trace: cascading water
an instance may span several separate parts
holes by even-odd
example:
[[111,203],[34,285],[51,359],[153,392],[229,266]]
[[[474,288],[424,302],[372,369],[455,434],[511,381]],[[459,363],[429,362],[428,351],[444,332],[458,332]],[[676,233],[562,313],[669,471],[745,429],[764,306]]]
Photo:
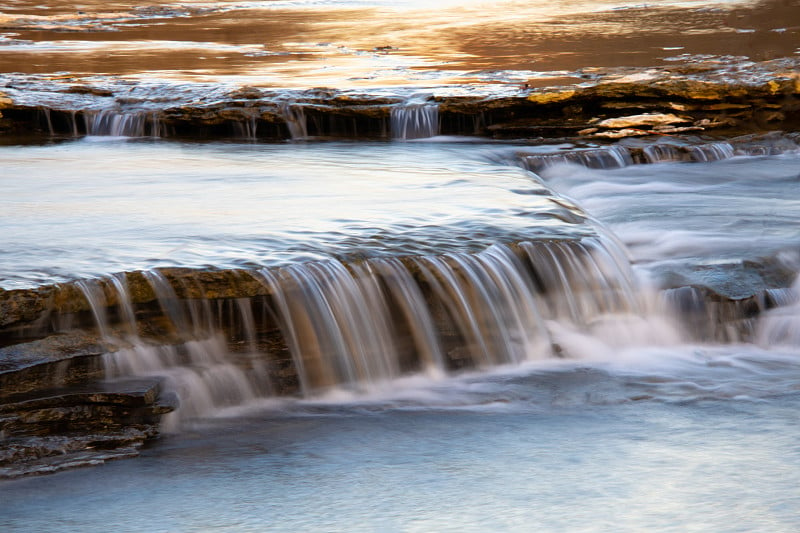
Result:
[[[244,370],[235,364],[222,335],[207,326],[211,321],[208,313],[199,313],[189,305],[189,313],[167,280],[155,270],[142,273],[152,286],[170,331],[164,334],[173,342],[155,344],[139,336],[135,313],[124,276],[113,276],[105,280],[84,280],[77,283],[87,300],[95,318],[102,338],[107,344],[118,348],[106,353],[103,358],[107,379],[135,376],[153,376],[165,379],[165,389],[176,394],[180,401],[179,409],[164,419],[165,429],[176,429],[181,419],[207,415],[222,407],[239,404],[255,399],[257,392],[271,392],[269,377],[262,372],[253,372],[254,376],[261,379],[255,382],[245,374]],[[113,307],[118,318],[121,333],[115,330],[106,310]],[[246,328],[252,330],[252,314],[242,311],[241,316]],[[111,295],[110,299],[106,298],[105,288]],[[114,306],[109,306],[109,301],[115,302]]]
[[279,106],[279,110],[281,115],[285,121],[286,125],[293,140],[300,140],[308,138],[307,118],[303,106],[290,103],[284,103]]
[[725,142],[711,143],[692,146],[688,148],[690,159],[696,162],[706,162],[719,161],[731,158],[735,155],[733,146],[729,143]]
[[538,172],[555,165],[570,163],[597,169],[620,168],[635,164],[630,152],[625,146],[616,145],[611,147],[594,149],[572,151],[554,154],[521,155],[520,159],[524,167],[534,172]]
[[142,111],[122,112],[116,109],[107,109],[98,111],[88,110],[83,112],[86,135],[101,136],[138,137],[152,136],[150,137],[162,137],[162,128],[157,113]]
[[763,347],[780,346],[796,349],[800,348],[800,279],[789,289],[779,291],[772,291],[771,296],[777,307],[767,311],[759,322],[756,332],[756,343]]
[[437,135],[439,130],[439,108],[437,104],[425,103],[409,102],[395,106],[391,110],[390,120],[392,139],[407,140],[432,137]]
[[[620,347],[646,336],[649,341],[660,337],[665,342],[678,342],[679,336],[637,283],[623,255],[613,242],[600,238],[586,238],[582,241],[546,241],[492,246],[480,253],[376,259],[350,264],[334,261],[305,263],[249,272],[263,286],[264,299],[240,298],[214,304],[203,298],[180,299],[173,284],[157,270],[142,273],[155,294],[161,319],[146,326],[160,331],[161,345],[136,335],[135,313],[123,279],[114,278],[105,283],[84,281],[80,283],[107,342],[124,346],[105,355],[108,378],[128,376],[165,376],[167,388],[181,397],[178,419],[205,416],[224,406],[240,404],[275,393],[270,380],[274,347],[264,349],[260,333],[277,329],[290,356],[301,396],[313,396],[332,389],[369,390],[412,373],[440,376],[461,368],[490,368],[555,357],[584,357],[588,338],[592,337]],[[225,341],[222,322],[235,323],[240,350],[233,354]],[[121,344],[107,316],[118,316],[127,337]],[[113,295],[116,310],[109,314],[102,286]],[[639,336],[622,334],[628,327],[640,332]],[[267,306],[264,312],[255,313],[260,305]]]
[[651,163],[667,162],[682,161],[684,157],[684,153],[679,150],[676,146],[669,144],[654,144],[643,147],[643,154],[646,162]]

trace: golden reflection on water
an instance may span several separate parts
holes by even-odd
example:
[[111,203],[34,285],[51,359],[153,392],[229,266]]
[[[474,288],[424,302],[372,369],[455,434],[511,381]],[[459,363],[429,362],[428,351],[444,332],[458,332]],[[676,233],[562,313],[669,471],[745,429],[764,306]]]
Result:
[[592,66],[641,66],[658,64],[668,57],[680,54],[744,55],[759,60],[794,54],[800,41],[800,10],[794,1],[777,0],[722,2],[660,2],[656,7],[629,0],[598,0],[538,2],[511,0],[497,2],[467,1],[424,2],[416,0],[402,0],[355,3],[342,0],[323,5],[301,1],[185,2],[150,1],[146,5],[130,2],[51,2],[46,5],[30,0],[12,0],[0,10],[0,72],[94,74],[201,79],[235,76],[248,78],[251,83],[277,87],[429,85],[497,80],[490,75],[476,78],[476,71],[521,71],[521,79],[536,72],[565,71]]

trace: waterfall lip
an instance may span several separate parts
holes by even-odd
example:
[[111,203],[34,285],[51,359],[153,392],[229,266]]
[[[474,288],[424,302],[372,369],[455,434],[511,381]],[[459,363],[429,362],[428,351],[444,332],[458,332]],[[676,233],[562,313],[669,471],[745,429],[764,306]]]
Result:
[[[797,57],[751,63],[750,68],[736,71],[718,57],[703,73],[676,74],[666,67],[650,67],[646,69],[597,69],[588,74],[575,73],[577,83],[538,88],[521,88],[518,84],[505,81],[475,83],[473,79],[421,86],[410,84],[361,88],[345,84],[332,88],[276,88],[274,84],[234,75],[215,83],[142,77],[95,76],[0,73],[3,89],[0,106],[21,111],[47,108],[54,112],[95,112],[120,106],[120,113],[153,112],[171,124],[182,121],[194,128],[216,122],[249,120],[253,113],[267,112],[259,121],[257,136],[287,138],[294,133],[286,130],[267,135],[261,127],[281,116],[280,106],[288,101],[326,117],[345,116],[386,120],[403,107],[439,105],[441,128],[428,121],[426,137],[436,133],[478,135],[505,138],[535,137],[570,138],[604,142],[614,138],[655,137],[668,138],[681,135],[710,134],[719,137],[792,128],[792,99],[798,98],[798,84],[787,72],[797,69]],[[46,117],[39,120],[38,128],[44,135],[67,133],[60,120],[47,124]],[[582,109],[588,101],[605,109],[600,118]],[[390,133],[376,127],[368,135],[385,139]],[[397,130],[394,137],[403,138],[402,130]],[[314,136],[329,137],[324,131]],[[745,120],[744,115],[756,117]]]

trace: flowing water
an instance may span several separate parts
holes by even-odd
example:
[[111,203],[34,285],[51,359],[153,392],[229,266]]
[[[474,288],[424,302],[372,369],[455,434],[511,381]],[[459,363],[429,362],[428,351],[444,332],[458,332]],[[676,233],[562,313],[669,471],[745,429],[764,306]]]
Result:
[[[737,274],[731,266],[770,258],[797,272],[797,153],[790,143],[773,155],[750,155],[741,148],[644,149],[647,164],[637,164],[630,147],[531,146],[436,138],[421,142],[261,144],[243,143],[193,144],[113,137],[92,137],[44,145],[0,148],[6,170],[2,274],[6,289],[77,277],[105,338],[125,338],[126,347],[106,356],[108,376],[160,375],[181,398],[182,407],[165,421],[166,434],[135,460],[41,478],[5,482],[0,524],[7,530],[280,530],[425,531],[545,530],[790,531],[797,525],[799,454],[798,288],[770,290],[777,307],[762,314],[743,336],[725,342],[691,331],[662,287],[681,275],[688,286],[735,278],[741,292],[762,290],[763,280]],[[256,341],[259,320],[249,299],[236,300],[224,313],[238,316],[244,348],[232,354],[213,321],[219,312],[180,300],[159,266],[243,267],[273,295],[270,306],[300,376],[298,396],[276,397]],[[140,338],[123,271],[143,268],[165,314],[183,343],[157,346]],[[101,280],[113,286],[119,323],[111,326]],[[24,186],[11,175],[25,172]]]
[[[361,0],[82,2],[12,0],[0,8],[0,85],[16,102],[33,106],[47,141],[26,144],[4,138],[0,150],[0,290],[72,287],[87,304],[87,331],[109,347],[102,359],[107,380],[156,375],[180,403],[139,458],[42,477],[0,481],[0,528],[4,531],[797,531],[800,516],[800,240],[800,150],[791,134],[723,141],[686,137],[598,144],[504,142],[441,136],[436,94],[518,96],[523,87],[592,80],[595,67],[668,65],[693,72],[705,62],[738,68],[797,53],[798,9],[793,0],[667,1],[654,5],[622,0],[568,2]],[[228,141],[180,142],[158,118],[164,108],[223,100],[246,84],[264,90],[293,140],[282,143],[258,142],[267,122],[247,114]],[[380,141],[324,140],[298,93],[325,86],[391,98]],[[76,323],[63,316],[48,327],[67,330]],[[147,306],[136,300],[144,285],[154,296]]]

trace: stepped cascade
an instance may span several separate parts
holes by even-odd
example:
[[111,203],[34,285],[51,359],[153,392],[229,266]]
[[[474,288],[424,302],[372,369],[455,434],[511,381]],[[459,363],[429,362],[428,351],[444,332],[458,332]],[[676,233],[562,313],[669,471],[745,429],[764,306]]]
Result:
[[[238,273],[258,295],[208,299],[202,276],[177,281],[156,270],[142,272],[135,291],[151,290],[154,300],[147,310],[133,301],[128,279],[122,274],[75,284],[87,302],[102,341],[112,349],[102,357],[107,379],[148,376],[166,377],[166,388],[180,399],[179,417],[207,416],[222,407],[240,404],[283,391],[312,397],[332,388],[366,389],[416,372],[441,377],[463,368],[489,368],[557,357],[571,357],[557,333],[589,330],[630,315],[667,341],[680,336],[656,301],[639,287],[623,253],[613,242],[596,237],[577,241],[523,242],[512,246],[495,245],[480,253],[377,259],[354,263],[325,261]],[[289,365],[292,379],[272,383],[279,365]]]

